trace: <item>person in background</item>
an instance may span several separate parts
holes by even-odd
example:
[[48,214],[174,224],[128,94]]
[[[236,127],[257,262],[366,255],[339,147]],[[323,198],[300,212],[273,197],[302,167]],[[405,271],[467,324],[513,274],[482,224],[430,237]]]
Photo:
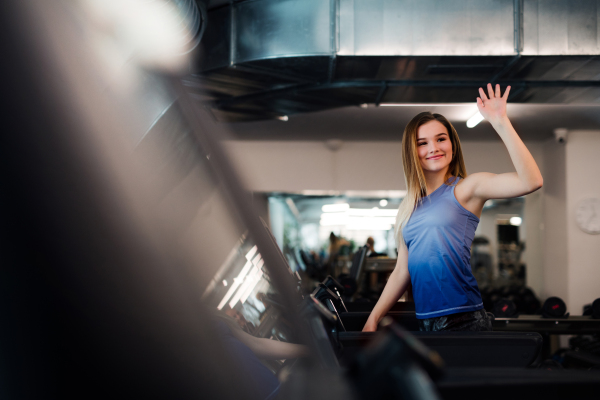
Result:
[[337,257],[340,253],[343,246],[350,246],[350,243],[344,238],[340,236],[336,236],[332,231],[329,238],[330,242],[328,250],[328,258],[326,261],[327,264],[333,265],[337,259]]
[[367,250],[366,256],[369,257],[377,257],[382,255],[384,254],[377,253],[374,249],[374,240],[372,236],[368,237],[366,242]]

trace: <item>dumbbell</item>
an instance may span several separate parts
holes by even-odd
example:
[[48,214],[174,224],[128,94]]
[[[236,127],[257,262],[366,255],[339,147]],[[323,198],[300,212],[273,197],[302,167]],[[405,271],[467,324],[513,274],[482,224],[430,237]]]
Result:
[[498,318],[509,318],[516,317],[517,313],[517,308],[514,302],[506,298],[502,298],[494,303],[493,312],[494,316]]
[[521,306],[520,311],[525,314],[535,314],[541,308],[541,304],[540,300],[536,297],[535,293],[528,287],[522,287],[519,291],[519,295],[521,299]]
[[567,318],[569,315],[569,313],[566,313],[566,305],[563,300],[558,297],[549,297],[544,303],[542,307],[542,317],[547,318]]
[[600,319],[600,298],[598,298],[591,304],[585,305],[583,315],[591,315],[593,319]]
[[502,308],[506,305],[504,301],[507,300],[512,303],[510,306],[511,310],[507,310],[501,313],[504,315],[508,311],[512,315],[513,315],[520,311],[520,307],[521,303],[518,293],[519,288],[513,285],[500,287],[496,293],[496,296],[492,296],[494,306],[494,310],[498,311],[496,305],[498,302],[502,302]]
[[592,304],[592,317],[595,319],[600,319],[600,298],[597,298]]
[[501,297],[498,292],[498,290],[490,286],[486,286],[488,287],[483,288],[481,292],[482,299],[484,307],[486,311],[493,312],[494,305]]

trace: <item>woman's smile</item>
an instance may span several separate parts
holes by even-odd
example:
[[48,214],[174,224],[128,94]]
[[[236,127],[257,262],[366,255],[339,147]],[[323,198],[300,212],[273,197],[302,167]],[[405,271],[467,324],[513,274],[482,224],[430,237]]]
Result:
[[433,156],[427,157],[427,160],[438,160],[445,156],[442,154],[437,154],[439,155],[435,155]]

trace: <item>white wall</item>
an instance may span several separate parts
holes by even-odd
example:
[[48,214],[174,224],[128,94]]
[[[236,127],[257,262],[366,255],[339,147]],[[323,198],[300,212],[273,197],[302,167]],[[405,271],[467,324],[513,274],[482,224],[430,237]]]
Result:
[[[310,141],[224,141],[225,147],[244,176],[250,190],[267,192],[276,191],[327,190],[405,190],[400,142],[344,142],[338,151],[330,151],[324,142]],[[497,173],[514,171],[508,152],[500,141],[488,141],[484,142],[463,142],[462,146],[468,173],[483,171]],[[528,143],[528,147],[540,165],[542,165],[543,151],[541,142]]]
[[572,314],[580,314],[584,304],[590,303],[595,299],[600,297],[600,235],[592,235],[585,233],[578,228],[575,221],[575,210],[578,203],[585,198],[593,197],[600,198],[600,131],[570,131],[566,145],[566,228],[568,240],[568,271],[567,275],[568,289],[567,306]]
[[326,190],[400,190],[405,189],[402,166],[400,142],[345,142],[338,151],[331,151],[324,142],[298,141],[225,141],[225,147],[231,153],[231,158],[238,166],[251,190],[268,192],[275,191]]
[[544,211],[543,226],[544,230],[543,241],[543,289],[540,295],[542,299],[552,296],[557,296],[568,302],[568,242],[566,226],[566,199],[567,193],[566,180],[567,176],[566,153],[566,146],[551,140],[544,144],[545,163],[543,171],[544,185],[542,189]]
[[[544,243],[545,223],[544,219],[545,215],[544,210],[544,188],[526,196],[523,215],[523,221],[520,234],[525,241],[525,250],[522,256],[523,260],[527,266],[526,275],[526,281],[528,286],[540,297],[544,295],[544,278],[545,274],[544,257]],[[542,172],[544,171],[543,166],[539,166]]]

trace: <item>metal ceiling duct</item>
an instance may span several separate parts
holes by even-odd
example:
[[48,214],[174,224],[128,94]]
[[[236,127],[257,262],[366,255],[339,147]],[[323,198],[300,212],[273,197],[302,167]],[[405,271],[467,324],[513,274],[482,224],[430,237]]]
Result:
[[[141,122],[146,130],[144,135],[153,128],[174,103],[176,96],[171,92],[169,83],[165,81],[164,76],[155,75],[156,70],[147,66],[150,71],[138,71],[140,78],[136,86],[136,93],[142,103],[139,111]],[[178,54],[182,56],[195,51],[200,43],[207,25],[206,4],[192,0],[165,0],[161,6],[168,10],[167,5],[173,5],[175,12],[171,16],[179,27],[183,40],[181,39],[182,51]],[[135,142],[141,141],[144,136],[133,138]]]
[[600,0],[329,0],[248,0],[223,4],[208,10],[208,25],[203,40],[204,49],[199,68],[187,82],[188,86],[201,89],[218,119],[229,121],[245,121],[366,103],[445,103],[474,101],[478,87],[491,81],[513,86],[510,101],[534,103],[600,103]]

